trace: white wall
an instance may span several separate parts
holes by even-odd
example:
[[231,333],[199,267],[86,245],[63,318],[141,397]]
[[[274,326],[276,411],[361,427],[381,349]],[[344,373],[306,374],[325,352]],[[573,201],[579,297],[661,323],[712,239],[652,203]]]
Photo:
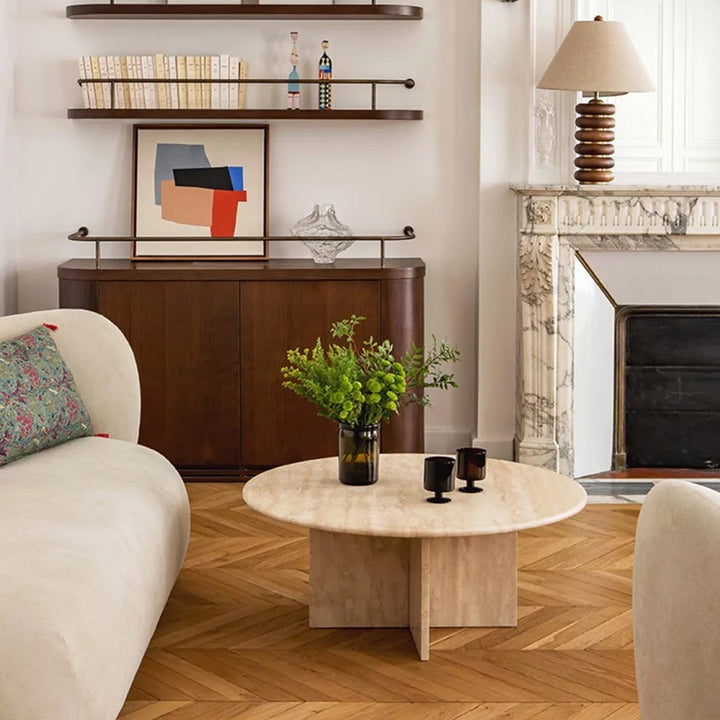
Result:
[[481,73],[481,119],[479,295],[478,408],[477,434],[473,444],[487,448],[492,457],[511,458],[514,429],[516,320],[516,288],[515,250],[517,229],[514,194],[509,190],[508,183],[523,181],[527,172],[528,136],[527,98],[531,80],[527,40],[529,36],[529,15],[523,3],[507,4],[489,0],[482,1]]
[[16,218],[14,198],[16,171],[14,125],[13,117],[14,99],[15,41],[17,26],[15,0],[6,0],[0,9],[0,315],[15,312],[17,296],[15,268],[15,250]]
[[[417,89],[380,88],[380,107],[421,107],[426,114],[423,122],[273,122],[270,131],[270,233],[283,234],[317,202],[334,203],[340,220],[360,234],[399,232],[406,223],[414,226],[419,239],[391,247],[390,254],[422,257],[426,263],[426,338],[434,333],[460,345],[464,360],[456,368],[461,390],[437,393],[427,417],[429,450],[437,451],[468,442],[475,425],[476,379],[478,212],[478,165],[479,7],[476,0],[426,0],[423,22],[131,22],[70,21],[64,18],[64,6],[53,0],[36,0],[19,4],[18,109],[20,141],[19,215],[24,219],[18,245],[20,306],[23,311],[57,305],[56,265],[90,251],[63,238],[82,224],[98,234],[128,234],[130,217],[131,121],[70,121],[65,118],[66,108],[82,102],[75,79],[79,54],[207,54],[232,51],[248,60],[250,76],[287,76],[290,30],[298,30],[302,74],[313,78],[322,38],[329,40],[336,77],[415,77]],[[273,247],[274,256],[307,254],[304,246]],[[267,102],[257,88],[249,88],[248,107]],[[284,107],[284,87],[277,86],[269,92],[277,107]],[[355,246],[343,256],[377,252],[376,248]],[[347,105],[359,106],[359,96],[346,96]],[[314,100],[310,88],[303,104],[312,108]],[[337,107],[344,98],[336,85],[334,100]]]
[[580,477],[610,470],[612,461],[614,393],[614,341],[615,309],[580,262],[575,263],[575,343],[574,348],[575,370],[574,438],[575,444],[575,476]]

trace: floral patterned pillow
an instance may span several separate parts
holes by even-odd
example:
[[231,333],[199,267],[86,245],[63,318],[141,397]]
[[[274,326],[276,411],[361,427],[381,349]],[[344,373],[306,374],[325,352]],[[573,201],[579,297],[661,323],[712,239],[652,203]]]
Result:
[[77,390],[73,376],[63,359],[47,327],[39,327],[27,333],[0,343],[0,466],[37,451],[63,443],[72,439],[92,434],[90,418]]

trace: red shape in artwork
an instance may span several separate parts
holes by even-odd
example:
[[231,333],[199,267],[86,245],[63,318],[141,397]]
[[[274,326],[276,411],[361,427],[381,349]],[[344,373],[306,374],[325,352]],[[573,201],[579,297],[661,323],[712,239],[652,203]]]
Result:
[[247,191],[214,190],[213,195],[212,222],[210,230],[212,237],[233,237],[235,233],[236,220],[237,214],[237,207],[240,202],[247,202]]
[[43,323],[44,327],[45,327],[54,332],[55,331],[57,331],[58,327],[57,325],[47,323]]

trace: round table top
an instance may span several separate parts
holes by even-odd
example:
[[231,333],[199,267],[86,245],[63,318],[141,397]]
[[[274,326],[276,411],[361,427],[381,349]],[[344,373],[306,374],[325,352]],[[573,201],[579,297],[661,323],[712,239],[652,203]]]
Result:
[[249,507],[263,514],[279,520],[323,531],[386,537],[452,537],[506,533],[549,524],[574,515],[584,507],[587,497],[584,488],[572,479],[549,470],[518,463],[491,459],[487,461],[486,479],[476,484],[484,489],[482,493],[468,494],[456,491],[465,481],[457,481],[456,490],[445,495],[453,500],[445,505],[425,502],[432,495],[423,489],[424,454],[381,454],[378,483],[370,486],[345,486],[338,481],[338,457],[305,461],[275,468],[258,475],[245,484],[242,496]]

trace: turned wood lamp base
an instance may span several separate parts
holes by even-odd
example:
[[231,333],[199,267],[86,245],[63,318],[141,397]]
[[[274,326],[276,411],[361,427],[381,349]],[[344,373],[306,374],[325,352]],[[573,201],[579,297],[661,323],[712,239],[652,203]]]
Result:
[[574,174],[575,179],[582,184],[606,184],[611,182],[614,178],[613,168],[615,164],[613,157],[614,148],[615,106],[596,98],[589,102],[576,105],[577,116],[576,121],[577,130],[574,138],[579,141],[574,149],[577,154],[575,165],[578,169]]

